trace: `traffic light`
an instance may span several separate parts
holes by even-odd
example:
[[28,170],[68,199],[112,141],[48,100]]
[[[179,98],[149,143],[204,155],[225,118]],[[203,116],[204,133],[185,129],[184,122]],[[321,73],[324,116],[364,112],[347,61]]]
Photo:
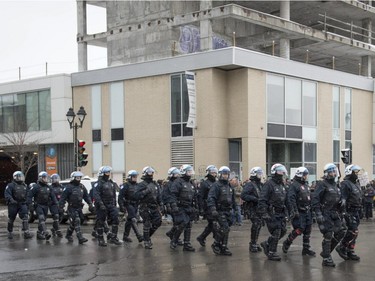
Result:
[[352,162],[352,152],[350,148],[346,148],[348,149],[342,149],[341,152],[342,156],[341,158],[344,164],[351,164]]
[[78,152],[78,166],[81,167],[86,166],[88,162],[86,159],[87,159],[88,155],[89,154],[85,153],[86,148],[84,147],[86,143],[85,142],[84,140],[78,140],[78,149],[77,154]]

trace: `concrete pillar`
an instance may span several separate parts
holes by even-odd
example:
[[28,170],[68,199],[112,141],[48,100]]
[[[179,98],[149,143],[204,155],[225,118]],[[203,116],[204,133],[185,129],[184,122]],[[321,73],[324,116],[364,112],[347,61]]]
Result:
[[[81,0],[77,1],[77,38],[87,35],[87,20],[86,5],[86,1],[79,1]],[[88,69],[87,54],[87,42],[79,40],[78,45],[78,71],[85,71]]]
[[362,56],[361,59],[361,75],[367,77],[371,77],[372,71],[372,60],[371,56]]
[[[287,38],[281,38],[280,41],[280,57],[287,59],[290,59],[290,40]],[[290,0],[280,1],[280,17],[287,20],[290,20]]]
[[[201,21],[200,22],[200,47],[201,51],[210,50],[213,48],[212,39],[213,32],[212,31],[212,24],[211,20],[203,20]],[[200,10],[206,10],[212,8],[212,0],[201,0],[200,3]]]
[[[372,60],[371,56],[362,56],[361,59],[361,75],[368,77],[371,77],[372,65]],[[362,32],[364,33],[363,34],[369,37],[364,37],[364,42],[371,44],[372,44],[372,39],[373,39],[371,34],[372,30],[372,20],[371,18],[367,18],[367,19],[362,20],[362,27],[367,30]]]
[[363,34],[369,37],[364,37],[364,42],[371,44],[372,44],[372,32],[372,20],[371,18],[367,18],[367,19],[362,20],[362,27],[368,31],[363,31]]

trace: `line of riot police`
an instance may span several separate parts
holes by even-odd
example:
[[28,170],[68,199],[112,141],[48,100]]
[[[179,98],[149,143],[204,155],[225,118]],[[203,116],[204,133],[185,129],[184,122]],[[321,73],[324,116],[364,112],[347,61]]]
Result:
[[[96,213],[96,221],[92,235],[97,238],[99,246],[107,246],[105,234],[109,243],[117,245],[123,244],[118,238],[119,226],[119,216],[118,203],[121,212],[128,213],[124,228],[123,241],[128,243],[132,242],[129,230],[133,230],[139,243],[144,242],[144,249],[153,249],[153,244],[151,238],[162,223],[162,215],[172,215],[173,226],[166,234],[170,239],[170,248],[176,250],[180,244],[184,251],[195,252],[191,239],[192,223],[199,214],[207,218],[207,225],[196,239],[202,247],[206,247],[206,239],[212,232],[214,241],[211,246],[214,254],[228,256],[233,255],[228,248],[229,233],[232,221],[231,212],[235,209],[234,190],[230,183],[230,179],[233,174],[227,166],[223,166],[218,169],[213,165],[209,165],[206,169],[205,179],[201,181],[198,188],[192,180],[194,173],[193,166],[183,164],[180,168],[172,167],[168,170],[168,180],[161,185],[154,180],[155,169],[147,165],[142,171],[141,179],[138,183],[138,172],[132,169],[127,173],[126,182],[120,186],[118,199],[116,193],[116,185],[111,178],[111,167],[105,165],[99,169],[97,182],[93,183],[92,197],[81,182],[83,175],[80,171],[72,172],[70,183],[63,189],[59,182],[59,176],[53,174],[51,186],[47,172],[39,173],[37,183],[31,185],[29,190],[25,185],[23,173],[18,171],[13,174],[13,181],[9,183],[5,191],[5,196],[8,206],[8,238],[13,240],[13,224],[17,214],[21,217],[24,239],[32,238],[28,223],[28,208],[35,204],[39,222],[36,239],[47,240],[52,236],[46,228],[45,220],[49,210],[52,214],[53,222],[52,235],[59,238],[63,237],[59,224],[59,217],[65,210],[66,204],[70,222],[65,237],[70,243],[75,230],[79,244],[87,242],[80,229],[82,221],[82,199],[88,204],[91,211]],[[245,213],[249,216],[251,222],[249,252],[256,253],[263,251],[269,260],[280,262],[281,258],[277,252],[278,241],[286,235],[287,218],[291,223],[293,229],[282,243],[282,251],[287,254],[290,246],[298,236],[302,236],[303,242],[302,255],[314,257],[316,253],[309,247],[314,214],[323,237],[321,254],[323,266],[335,267],[330,253],[335,249],[344,260],[360,260],[354,250],[358,234],[359,214],[362,204],[362,192],[358,182],[358,174],[362,169],[356,165],[346,166],[344,179],[339,186],[336,180],[338,175],[338,168],[332,162],[325,165],[323,179],[317,182],[315,193],[311,193],[308,183],[309,170],[305,167],[298,167],[294,177],[287,191],[285,183],[287,171],[284,165],[276,163],[271,168],[271,177],[263,184],[264,173],[261,167],[252,167],[249,180],[244,187],[241,196]],[[267,240],[258,243],[259,234],[262,226],[267,226],[270,235]],[[138,213],[143,221],[143,234],[138,228]],[[108,226],[111,221],[111,230]]]

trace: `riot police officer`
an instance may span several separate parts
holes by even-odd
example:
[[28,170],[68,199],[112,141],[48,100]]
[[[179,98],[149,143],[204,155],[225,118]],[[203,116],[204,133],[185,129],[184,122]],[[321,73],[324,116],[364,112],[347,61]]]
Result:
[[138,202],[135,198],[135,193],[137,189],[137,182],[138,172],[135,170],[131,170],[127,172],[126,182],[120,186],[120,190],[118,198],[118,202],[120,207],[120,211],[124,213],[127,212],[127,219],[124,227],[123,242],[132,242],[132,239],[129,237],[130,231],[132,228],[140,244],[143,240],[143,237],[138,228],[137,223]]
[[173,239],[171,240],[170,247],[174,250],[177,246],[178,240],[183,231],[184,235],[184,240],[183,251],[195,251],[195,247],[192,247],[190,239],[191,237],[192,221],[195,217],[195,210],[193,207],[193,201],[195,198],[195,190],[193,186],[190,181],[194,173],[193,167],[189,165],[181,165],[180,172],[181,176],[174,181],[171,187],[171,209],[173,216],[174,223],[176,227],[176,229],[173,235]]
[[258,209],[257,211],[267,223],[267,227],[270,234],[269,239],[261,243],[264,253],[268,258],[269,260],[276,261],[280,261],[281,259],[277,252],[277,246],[278,242],[286,233],[286,199],[285,178],[288,174],[284,165],[277,163],[271,167],[271,177],[264,185],[261,192],[258,204]]
[[[60,207],[56,204],[51,204],[49,207],[50,212],[52,216],[53,222],[53,227],[51,230],[53,236],[63,237],[59,224],[61,218],[63,214],[59,208]],[[64,188],[63,187],[60,183],[60,176],[57,174],[53,174],[51,177],[51,188],[53,193],[55,194],[57,201],[59,201]]]
[[339,243],[344,236],[346,230],[345,225],[341,219],[342,209],[344,207],[344,203],[340,189],[335,181],[338,174],[336,165],[329,163],[324,166],[324,173],[323,180],[318,182],[312,198],[312,207],[315,212],[320,231],[323,235],[322,250],[321,255],[323,258],[322,266],[326,266],[335,267],[335,264],[331,256],[331,252]]
[[54,193],[48,184],[49,180],[48,172],[43,171],[38,174],[38,179],[37,184],[32,186],[28,195],[28,204],[32,204],[32,200],[34,200],[36,204],[36,211],[39,221],[37,235],[37,240],[50,240],[51,234],[47,231],[46,226],[46,219],[48,212],[49,206],[58,204],[56,197]]
[[98,244],[103,247],[107,246],[103,235],[104,231],[104,226],[108,216],[110,217],[112,224],[112,228],[111,232],[107,237],[109,243],[117,245],[121,245],[122,243],[117,236],[119,224],[119,212],[116,206],[116,190],[115,186],[113,182],[110,178],[112,168],[108,166],[104,166],[99,169],[98,175],[98,181],[94,185],[94,189],[93,194],[95,202],[96,211],[98,222],[97,226]]
[[230,169],[226,166],[221,166],[218,171],[218,181],[213,184],[210,189],[208,195],[207,202],[207,206],[210,210],[210,214],[214,220],[213,230],[215,242],[211,245],[213,252],[217,255],[222,255],[231,256],[232,254],[228,248],[228,241],[231,222],[231,210],[235,208],[234,190],[229,184]]
[[[172,241],[177,228],[176,227],[174,216],[171,209],[171,205],[173,202],[173,197],[171,189],[173,183],[179,176],[180,178],[180,171],[179,169],[175,167],[171,167],[168,171],[167,173],[168,181],[164,184],[162,192],[162,200],[165,207],[165,210],[167,214],[172,216],[173,224],[172,228],[165,234],[170,238],[171,242]],[[183,240],[179,239],[178,238],[177,245],[183,245]]]
[[360,260],[360,258],[354,251],[355,246],[358,235],[358,229],[360,222],[360,217],[359,213],[362,207],[362,191],[357,181],[358,179],[358,174],[362,168],[357,165],[353,165],[353,164],[346,167],[345,172],[345,178],[341,183],[342,199],[346,208],[344,217],[346,222],[347,230],[345,235],[340,244],[336,248],[336,250],[343,259],[348,260]]
[[[57,174],[52,174],[51,177],[51,186],[53,191],[54,191],[57,201],[60,201],[64,188],[60,183],[60,176]],[[59,216],[60,222],[64,214],[62,211],[62,210],[59,209]]]
[[241,198],[244,202],[243,204],[244,212],[248,212],[252,225],[251,230],[249,247],[249,251],[254,253],[261,252],[261,246],[257,243],[259,235],[262,225],[262,220],[261,216],[257,212],[257,208],[260,194],[263,184],[261,181],[263,176],[263,171],[261,167],[253,167],[250,171],[250,175],[249,182],[245,185],[241,194]]
[[303,235],[303,246],[302,255],[315,256],[315,252],[310,249],[310,238],[312,226],[311,194],[310,189],[308,185],[308,176],[309,172],[307,168],[303,167],[299,167],[296,171],[293,181],[289,188],[287,193],[289,216],[291,222],[293,227],[292,231],[287,238],[283,243],[282,249],[284,253],[287,253],[290,246],[293,242],[299,235]]
[[199,190],[198,195],[199,201],[200,199],[200,204],[199,204],[203,211],[208,223],[207,225],[201,234],[197,237],[197,240],[203,248],[206,244],[206,239],[211,232],[213,232],[213,224],[214,220],[211,216],[211,214],[207,206],[207,200],[209,191],[214,183],[216,182],[218,170],[214,165],[209,165],[206,169],[206,179],[202,181],[201,181]]
[[13,181],[7,185],[4,196],[8,207],[8,224],[7,228],[8,232],[8,239],[13,239],[13,225],[17,215],[17,213],[22,221],[22,225],[23,235],[26,240],[32,238],[32,235],[29,231],[28,216],[27,193],[27,187],[24,181],[25,178],[23,173],[21,171],[17,171],[13,173]]
[[59,202],[60,209],[64,209],[65,203],[68,202],[68,210],[70,224],[67,230],[67,233],[65,237],[69,242],[73,242],[72,234],[75,231],[80,245],[88,241],[82,234],[80,227],[83,216],[82,209],[82,200],[84,200],[89,206],[90,213],[94,211],[94,207],[90,198],[87,190],[85,186],[81,182],[83,175],[80,171],[76,171],[71,173],[71,178],[70,182],[64,190],[62,194],[61,198]]
[[139,212],[143,220],[143,231],[144,245],[145,249],[152,249],[152,244],[151,237],[161,225],[162,221],[160,207],[162,203],[161,196],[161,191],[159,185],[155,182],[153,178],[155,171],[151,166],[145,166],[142,171],[142,181],[138,185],[135,198],[140,201]]

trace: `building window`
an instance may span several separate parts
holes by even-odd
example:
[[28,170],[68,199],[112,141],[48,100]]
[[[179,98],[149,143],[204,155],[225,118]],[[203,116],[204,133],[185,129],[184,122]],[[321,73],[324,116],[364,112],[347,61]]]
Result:
[[267,121],[271,123],[284,123],[285,119],[284,108],[284,78],[279,76],[269,75],[267,77]]
[[101,140],[101,130],[99,129],[97,130],[92,130],[92,138],[93,142],[100,142]]
[[[267,77],[267,136],[275,138],[286,139],[295,139],[302,140],[305,133],[314,133],[310,130],[315,128],[317,123],[317,86],[316,82],[304,81],[300,79],[278,76],[270,74]],[[304,129],[309,129],[309,131]]]
[[172,137],[181,137],[192,136],[193,132],[192,128],[185,127],[188,121],[189,109],[189,103],[187,86],[185,76],[185,74],[180,74],[176,75],[172,75],[171,78],[171,133]]
[[241,180],[242,176],[241,174],[242,158],[242,144],[241,140],[233,139],[234,140],[229,140],[229,166],[230,170],[236,174]]
[[336,86],[334,86],[333,89],[332,105],[333,109],[332,111],[333,113],[333,129],[339,129],[340,127],[340,88]]
[[302,107],[301,109],[302,103],[302,94],[301,96],[302,91],[301,80],[285,78],[285,102],[286,124],[301,125],[302,113],[301,115]]
[[302,83],[303,105],[302,103],[303,125],[306,126],[310,126],[315,127],[317,123],[317,112],[316,108],[317,108],[316,102],[317,92],[317,85],[315,82],[303,81]]
[[34,131],[51,130],[51,104],[50,89],[36,92],[13,94],[0,96],[0,133],[21,132]]
[[111,140],[113,141],[120,140],[124,140],[124,132],[123,128],[119,128],[115,129],[111,129]]
[[345,130],[351,130],[351,112],[352,98],[352,94],[351,89],[347,88],[344,89],[345,97]]

